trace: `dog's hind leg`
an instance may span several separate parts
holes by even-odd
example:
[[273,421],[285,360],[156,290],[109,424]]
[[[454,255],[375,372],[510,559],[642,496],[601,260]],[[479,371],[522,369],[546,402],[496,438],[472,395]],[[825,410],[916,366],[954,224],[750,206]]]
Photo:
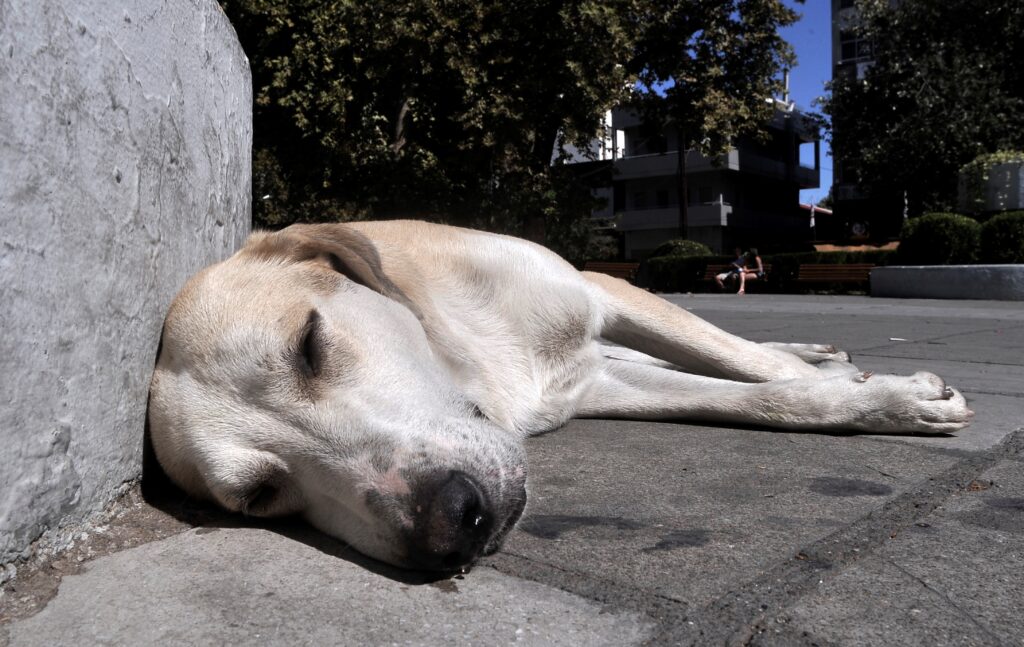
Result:
[[679,370],[679,367],[671,363],[623,346],[602,341],[600,344],[600,353],[605,358],[650,365],[673,370]]
[[851,429],[873,433],[948,433],[967,427],[973,415],[961,394],[947,386],[938,376],[928,373],[917,373],[911,376],[873,376],[867,374],[823,376],[757,383],[743,383],[689,374],[634,362],[604,359],[577,405],[576,415],[582,417],[646,419],[677,419],[762,426],[786,429],[825,430]]
[[795,354],[746,340],[727,332],[660,298],[607,275],[586,272],[582,275],[597,289],[595,296],[599,300],[602,316],[600,337],[671,363],[690,373],[745,382],[762,382],[780,379],[821,377],[821,373],[815,366],[804,361]]

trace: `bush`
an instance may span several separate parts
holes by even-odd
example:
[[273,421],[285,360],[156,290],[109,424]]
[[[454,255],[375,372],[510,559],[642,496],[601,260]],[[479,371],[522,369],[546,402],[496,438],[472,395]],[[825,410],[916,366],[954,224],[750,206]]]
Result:
[[646,280],[644,286],[660,292],[685,292],[692,291],[700,280],[709,264],[726,264],[736,259],[722,256],[675,256],[660,256],[648,258],[644,264],[646,268]]
[[666,256],[679,257],[706,256],[711,256],[713,253],[711,249],[702,243],[685,239],[674,239],[666,242],[657,247],[650,256],[653,257],[662,257]]
[[968,217],[950,213],[932,213],[911,219],[904,223],[900,238],[898,257],[901,264],[920,265],[968,264],[977,260],[980,236],[980,226],[978,222]]
[[982,262],[991,263],[1024,263],[1024,211],[1011,211],[994,216],[981,226],[980,239],[980,258]]

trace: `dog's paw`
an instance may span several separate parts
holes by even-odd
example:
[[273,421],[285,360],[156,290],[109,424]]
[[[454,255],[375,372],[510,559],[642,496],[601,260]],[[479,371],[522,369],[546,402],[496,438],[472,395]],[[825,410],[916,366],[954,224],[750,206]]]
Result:
[[816,365],[825,363],[838,364],[845,364],[851,361],[850,355],[832,345],[773,342],[765,342],[761,345],[774,349],[787,352],[795,355],[807,363]]
[[855,418],[852,422],[855,428],[874,433],[921,433],[934,434],[955,432],[969,425],[974,415],[962,394],[950,387],[937,375],[926,372],[918,372],[911,376],[874,376],[869,373],[859,373],[855,375],[849,385],[855,400],[851,412]]

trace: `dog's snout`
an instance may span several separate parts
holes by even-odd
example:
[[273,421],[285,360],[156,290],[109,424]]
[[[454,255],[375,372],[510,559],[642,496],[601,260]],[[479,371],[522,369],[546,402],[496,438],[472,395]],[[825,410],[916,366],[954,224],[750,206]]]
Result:
[[444,477],[435,480],[420,491],[414,517],[414,528],[409,554],[413,566],[428,569],[453,570],[469,564],[479,557],[487,543],[494,527],[493,512],[486,494],[475,480],[464,472],[452,471]]

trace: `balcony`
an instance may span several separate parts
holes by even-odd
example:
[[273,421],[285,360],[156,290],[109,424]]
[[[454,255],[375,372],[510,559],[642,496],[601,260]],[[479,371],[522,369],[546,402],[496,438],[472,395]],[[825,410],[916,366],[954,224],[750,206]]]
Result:
[[721,203],[705,203],[707,204],[692,205],[688,208],[687,215],[688,227],[715,226],[727,226],[733,210],[732,205]]
[[748,152],[744,152],[739,155],[739,166],[742,171],[780,180],[793,180],[802,188],[817,188],[820,184],[820,169],[799,165],[791,166],[784,161]]
[[[621,231],[632,231],[662,229],[675,229],[679,227],[679,210],[677,205],[665,208],[633,210],[625,211],[619,214],[618,219],[617,229]],[[708,204],[690,205],[687,211],[688,227],[717,226],[727,226],[729,218],[733,210],[732,205],[717,203],[706,203]]]
[[623,231],[633,231],[657,229],[666,229],[679,228],[679,214],[678,207],[674,207],[652,209],[630,210],[622,212],[617,217],[617,229]]
[[[624,180],[668,176],[675,175],[677,170],[678,158],[677,150],[660,154],[640,155],[620,158],[615,161],[615,180]],[[713,166],[712,160],[694,151],[688,151],[686,159],[687,169],[687,174],[706,171],[731,169],[729,170],[739,170],[739,153],[734,148],[720,159],[720,166]]]

